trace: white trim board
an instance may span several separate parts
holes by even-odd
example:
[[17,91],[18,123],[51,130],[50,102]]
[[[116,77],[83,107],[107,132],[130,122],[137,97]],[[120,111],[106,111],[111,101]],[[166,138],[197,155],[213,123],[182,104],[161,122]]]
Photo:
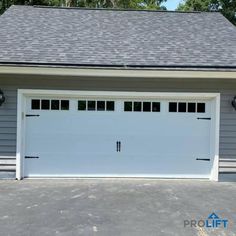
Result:
[[0,159],[16,159],[16,156],[0,156]]
[[34,95],[41,96],[45,96],[45,95],[49,97],[52,96],[69,97],[73,98],[74,97],[81,97],[85,96],[91,98],[101,97],[108,98],[151,98],[149,99],[156,98],[171,98],[175,97],[176,99],[187,98],[209,99],[216,98],[216,96],[220,94],[218,93],[196,93],[170,92],[171,93],[165,92],[133,92],[111,91],[84,91],[62,90],[53,90],[23,89],[19,89],[17,93],[22,95],[29,96]]
[[86,68],[60,68],[56,67],[52,68],[43,67],[11,66],[0,66],[0,74],[9,75],[31,75],[58,76],[58,79],[64,76],[92,77],[117,77],[140,78],[177,78],[184,79],[182,78],[193,79],[232,79],[236,79],[236,71],[216,71],[182,70],[172,70],[144,69],[116,69]]
[[[165,98],[184,99],[188,98],[199,99],[214,99],[214,113],[215,115],[213,120],[214,122],[214,131],[212,135],[213,145],[212,151],[214,156],[214,162],[210,178],[211,180],[218,181],[219,151],[219,131],[220,109],[220,93],[175,93],[153,92],[125,92],[103,91],[85,91],[51,90],[20,89],[18,89],[17,114],[17,140],[16,171],[16,178],[19,180],[24,177],[23,162],[24,153],[25,121],[24,117],[25,113],[26,105],[26,98],[33,95],[36,96],[45,96],[49,97],[53,96],[64,97],[77,97],[100,98],[98,97],[107,98],[120,98],[124,99],[128,98],[132,99],[141,98],[152,99]],[[149,177],[160,178],[194,178],[194,176],[155,176],[157,175]],[[136,176],[139,177],[146,177],[144,176]],[[86,177],[85,175],[80,177]],[[109,177],[108,175],[103,177]]]

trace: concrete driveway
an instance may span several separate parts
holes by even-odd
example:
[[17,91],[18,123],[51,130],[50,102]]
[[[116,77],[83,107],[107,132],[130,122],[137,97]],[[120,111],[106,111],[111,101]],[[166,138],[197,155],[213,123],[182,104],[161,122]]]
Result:
[[[63,236],[91,235],[112,236],[143,236],[162,235],[187,236],[196,235],[200,236],[213,235],[236,235],[236,183],[220,183],[194,180],[120,180],[92,179],[90,180],[46,180],[0,181],[0,235],[8,236],[52,236],[56,235]],[[218,228],[188,226],[190,220],[200,221],[202,225],[208,217],[213,212],[217,214],[220,218],[221,223]],[[222,223],[222,219],[229,221],[226,229]]]

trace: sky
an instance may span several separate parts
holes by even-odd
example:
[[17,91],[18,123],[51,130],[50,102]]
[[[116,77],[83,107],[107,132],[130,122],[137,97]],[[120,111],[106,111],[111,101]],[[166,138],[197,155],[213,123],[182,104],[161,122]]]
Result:
[[167,0],[167,2],[162,4],[167,7],[167,10],[175,10],[180,2],[182,1],[180,0]]

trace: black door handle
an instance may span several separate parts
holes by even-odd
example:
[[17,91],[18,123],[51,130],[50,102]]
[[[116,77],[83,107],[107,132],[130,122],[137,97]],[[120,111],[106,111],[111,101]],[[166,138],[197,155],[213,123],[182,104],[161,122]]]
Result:
[[121,152],[121,143],[122,142],[118,141],[116,143],[116,150],[117,152]]
[[121,152],[121,142],[119,140],[119,146],[118,144],[119,148],[119,152]]

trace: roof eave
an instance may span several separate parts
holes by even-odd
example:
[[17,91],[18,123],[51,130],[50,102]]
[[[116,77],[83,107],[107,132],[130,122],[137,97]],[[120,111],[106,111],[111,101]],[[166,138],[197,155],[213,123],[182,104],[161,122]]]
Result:
[[94,69],[92,68],[107,69],[143,69],[148,70],[146,69],[159,70],[163,69],[176,70],[208,70],[212,71],[213,70],[217,71],[222,70],[226,71],[229,70],[235,70],[236,72],[236,67],[234,64],[233,66],[229,65],[209,65],[207,64],[203,65],[197,64],[193,65],[189,64],[190,65],[184,64],[131,64],[111,64],[83,63],[78,64],[74,63],[73,64],[67,63],[59,63],[53,62],[55,63],[41,62],[8,62],[0,61],[0,66],[26,67],[35,67],[56,68],[79,68],[77,69],[85,68]]
[[138,69],[134,68],[130,69],[110,68],[68,68],[50,67],[18,66],[0,66],[0,75],[28,75],[55,76],[63,78],[66,76],[71,77],[115,77],[138,78],[170,78],[189,79],[193,78],[198,79],[204,78],[213,79],[236,79],[236,70],[234,71],[227,70],[223,71],[205,70],[183,70],[176,68],[173,70],[166,68],[165,70],[161,69],[148,69],[140,68]]

